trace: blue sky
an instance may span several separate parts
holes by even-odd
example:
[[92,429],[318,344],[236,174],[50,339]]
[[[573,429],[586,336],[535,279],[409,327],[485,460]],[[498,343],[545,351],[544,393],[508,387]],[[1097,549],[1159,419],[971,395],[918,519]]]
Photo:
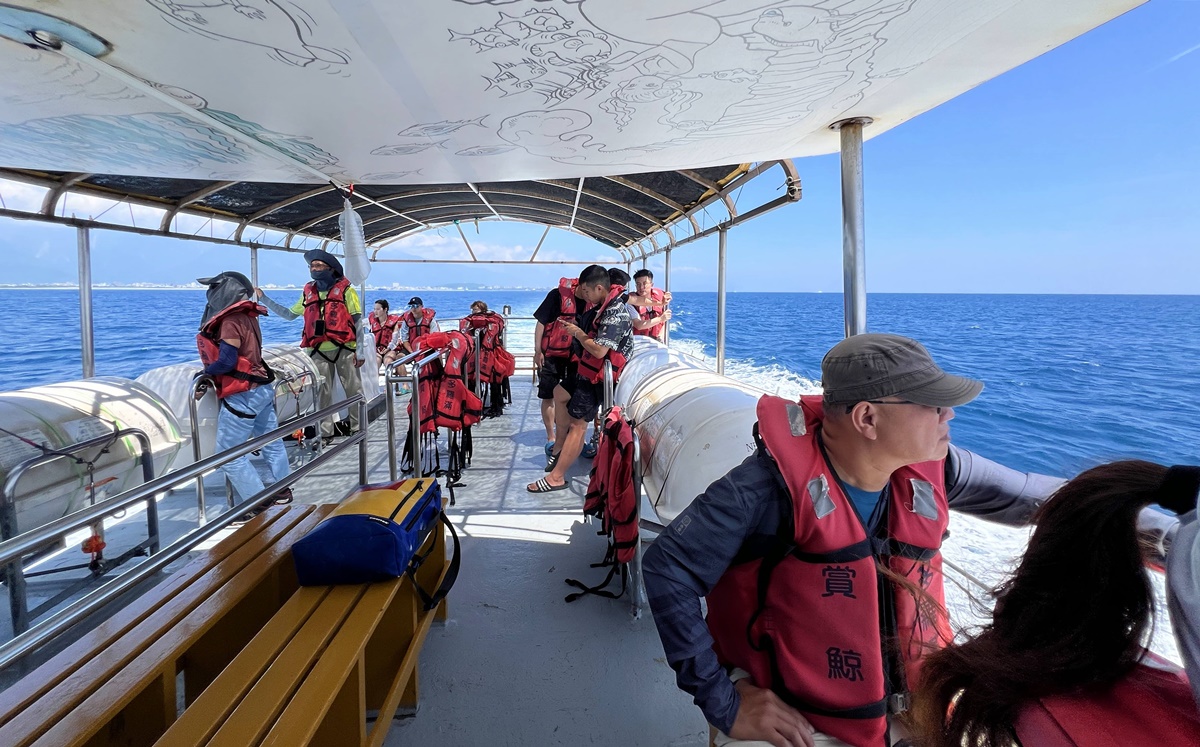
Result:
[[[1200,293],[1200,213],[1195,182],[1200,173],[1200,1],[1153,0],[1134,11],[866,143],[868,291],[879,292],[1116,293]],[[839,291],[841,287],[841,227],[838,158],[827,156],[797,160],[805,199],[732,230],[729,239],[729,289],[735,291]],[[93,236],[95,282],[181,282],[224,269],[249,270],[246,249],[97,231]],[[75,279],[75,232],[63,227],[0,218],[0,243],[8,271],[0,282],[69,282]],[[469,282],[532,286],[553,284],[558,267],[376,265],[370,282],[421,286]],[[541,234],[541,227],[506,223],[485,223],[465,230],[481,255],[527,257]],[[673,289],[702,291],[716,289],[716,239],[680,248],[673,260]],[[616,259],[613,251],[567,232],[552,230],[540,255]],[[263,282],[299,283],[307,273],[298,255],[262,251],[259,269]],[[404,252],[462,252],[457,233],[445,230],[414,239]],[[782,180],[768,178],[740,198],[745,205],[779,194]]]

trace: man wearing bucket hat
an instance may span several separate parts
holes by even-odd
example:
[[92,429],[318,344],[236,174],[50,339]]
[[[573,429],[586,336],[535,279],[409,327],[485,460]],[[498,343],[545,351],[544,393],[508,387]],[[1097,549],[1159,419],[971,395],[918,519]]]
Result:
[[[202,373],[211,377],[220,403],[217,426],[216,451],[223,452],[278,428],[273,382],[274,374],[262,357],[262,338],[258,318],[268,311],[252,301],[253,288],[249,279],[241,273],[228,271],[196,281],[207,287],[206,303],[196,341],[204,368]],[[222,468],[239,497],[245,500],[263,491],[265,485],[247,454],[228,463]],[[275,482],[291,473],[283,441],[275,440],[261,449]],[[292,490],[286,487],[271,499],[280,504],[292,502]],[[241,518],[248,519],[258,512],[256,507]],[[206,387],[197,392],[197,400],[204,396]]]
[[[347,397],[360,393],[362,388],[358,370],[364,361],[356,352],[356,332],[362,311],[361,302],[356,291],[344,275],[342,265],[336,257],[322,250],[316,249],[305,252],[304,257],[309,266],[311,281],[305,285],[300,299],[289,308],[272,300],[259,289],[255,289],[259,299],[275,314],[287,320],[303,317],[305,323],[300,346],[308,351],[322,380],[319,392],[319,408],[325,408],[332,404],[334,375],[338,378]],[[327,445],[335,435],[333,419],[328,418],[321,422],[321,431]],[[350,407],[350,431],[359,430],[358,407]]]
[[[861,334],[838,342],[822,360],[823,393],[793,401],[765,395],[757,404],[756,453],[713,484],[671,523],[645,554],[643,569],[649,600],[670,666],[716,730],[715,745],[796,747],[893,744],[904,736],[893,718],[905,712],[923,652],[945,645],[952,637],[944,607],[940,546],[947,529],[949,508],[1010,525],[1026,524],[1035,509],[1064,481],[1057,478],[1016,472],[950,444],[949,424],[957,408],[976,398],[984,384],[944,372],[916,340],[889,334]],[[1166,525],[1150,516],[1148,532],[1159,535]],[[708,618],[702,615],[701,598],[707,598]]]

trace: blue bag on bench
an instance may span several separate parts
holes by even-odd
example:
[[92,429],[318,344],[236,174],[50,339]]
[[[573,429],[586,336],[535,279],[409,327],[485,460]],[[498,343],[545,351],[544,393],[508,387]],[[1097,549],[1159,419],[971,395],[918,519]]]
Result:
[[417,585],[418,591],[428,608],[433,608],[449,590],[457,575],[459,553],[458,538],[453,526],[444,515],[440,484],[431,478],[401,480],[395,483],[362,486],[311,531],[293,545],[292,551],[299,582],[303,586],[315,586],[366,583],[394,579],[406,574],[411,575],[425,558],[417,553],[426,543],[432,529],[438,526],[439,519],[450,529],[454,542],[454,554],[441,588],[430,595]]

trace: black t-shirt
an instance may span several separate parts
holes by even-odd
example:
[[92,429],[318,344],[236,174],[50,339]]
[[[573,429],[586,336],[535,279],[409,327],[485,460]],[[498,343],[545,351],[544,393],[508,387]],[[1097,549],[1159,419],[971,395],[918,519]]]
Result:
[[[547,326],[558,319],[561,308],[560,292],[557,288],[550,291],[533,315],[537,321]],[[584,302],[576,298],[576,325],[585,328],[582,320],[585,313],[583,309]]]

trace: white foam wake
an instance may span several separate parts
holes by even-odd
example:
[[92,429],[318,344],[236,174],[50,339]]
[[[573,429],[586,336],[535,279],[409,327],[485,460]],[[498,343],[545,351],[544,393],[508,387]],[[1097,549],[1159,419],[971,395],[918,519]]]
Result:
[[[821,390],[819,382],[804,377],[777,364],[761,365],[751,359],[727,358],[725,362],[725,375],[735,380],[753,387],[767,393],[794,399],[807,394],[818,394]],[[708,368],[715,371],[716,359],[706,354],[704,344],[697,340],[671,338],[670,347],[700,361]]]

